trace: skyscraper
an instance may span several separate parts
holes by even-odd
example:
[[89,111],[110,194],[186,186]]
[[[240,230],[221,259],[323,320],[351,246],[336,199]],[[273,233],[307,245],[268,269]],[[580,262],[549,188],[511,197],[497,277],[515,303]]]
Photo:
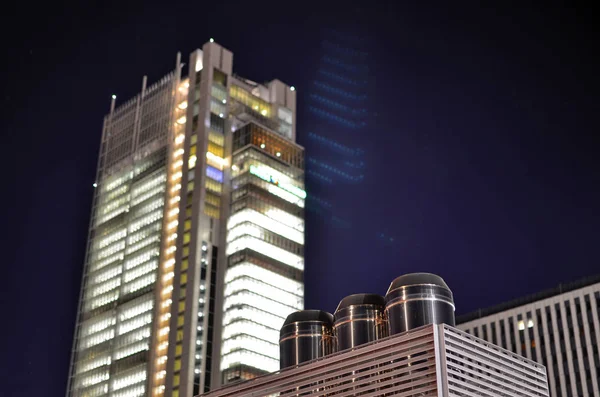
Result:
[[87,250],[73,348],[67,396],[183,396],[191,396],[233,379],[246,379],[278,368],[278,329],[288,314],[303,307],[304,227],[304,151],[296,142],[296,94],[293,88],[276,79],[263,85],[232,74],[233,54],[212,40],[190,54],[186,77],[179,53],[174,71],[149,87],[144,77],[141,93],[118,107],[114,95],[109,113],[104,121]]

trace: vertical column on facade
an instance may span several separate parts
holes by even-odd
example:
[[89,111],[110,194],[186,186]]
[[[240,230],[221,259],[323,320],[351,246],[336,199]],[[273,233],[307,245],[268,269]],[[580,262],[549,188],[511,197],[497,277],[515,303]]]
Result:
[[132,142],[132,153],[136,153],[139,146],[139,138],[141,127],[141,121],[143,116],[142,111],[145,95],[146,97],[147,80],[147,76],[143,76],[142,83],[142,89],[140,95],[138,96],[135,114],[134,128]]
[[181,187],[181,169],[183,154],[183,135],[182,126],[174,119],[178,85],[180,80],[180,56],[178,53],[175,74],[172,84],[169,127],[167,138],[167,168],[166,173],[167,177],[162,235],[162,251],[159,256],[160,260],[157,273],[156,290],[155,324],[150,356],[152,361],[151,366],[152,370],[149,382],[151,389],[152,396],[161,396],[165,395],[166,371],[167,365],[171,315],[176,246],[179,206]]
[[502,321],[503,320],[499,319],[492,322],[495,322],[495,325],[494,330],[496,338],[496,345],[501,346],[501,342],[500,321]]
[[433,325],[434,338],[434,342],[436,375],[436,379],[438,391],[438,396],[450,396],[448,381],[448,369],[446,353],[445,338],[445,324]]
[[[500,338],[499,341],[499,345],[503,348],[510,350],[508,343],[509,343],[507,329],[508,331],[508,323],[505,318],[500,318],[498,322],[498,326]],[[504,343],[502,343],[502,337],[504,337]]]
[[[524,308],[523,315],[522,313],[523,319],[523,328],[525,348],[525,352],[520,353],[524,356],[529,359],[534,359],[531,357],[533,357],[531,349],[531,340],[529,330],[529,323],[530,319],[527,315],[527,308]],[[535,324],[534,322],[534,326],[535,328]],[[521,348],[522,350],[522,345]]]
[[566,388],[566,380],[564,372],[564,366],[562,365],[563,359],[563,354],[560,343],[559,335],[559,331],[558,324],[556,316],[556,308],[554,305],[555,302],[558,302],[558,300],[553,300],[550,305],[551,311],[550,309],[552,322],[554,332],[555,350],[556,352],[560,383],[562,397],[567,395]]
[[[581,382],[582,386],[583,395],[588,395],[587,384],[585,377],[585,368],[583,360],[583,352],[581,344],[580,335],[580,331],[577,319],[577,315],[576,306],[574,300],[574,296],[571,296],[568,301],[570,307],[571,313],[571,319],[574,332],[574,336],[575,348],[577,352],[577,359],[579,367],[579,381]],[[576,380],[577,374],[574,370],[573,375],[574,380]],[[582,297],[580,297],[580,309],[581,307],[581,301]],[[572,382],[575,384],[575,390],[577,382]]]
[[[596,349],[600,349],[600,320],[598,315],[599,311],[596,299],[595,300],[594,292],[590,290],[589,295],[591,307],[592,321],[594,326],[594,330],[597,342]],[[600,396],[600,392],[599,390],[600,386],[598,383],[598,378],[600,377],[600,373],[597,370],[594,360],[594,352],[590,351],[589,358],[590,356],[590,370],[591,376],[594,382],[594,396]],[[593,346],[589,344],[591,350],[592,350]]]
[[196,59],[197,51],[191,54],[188,70],[188,78],[180,82],[177,93],[179,97],[175,104],[175,112],[178,123],[183,126],[179,136],[182,142],[181,148],[183,155],[179,163],[181,172],[181,196],[177,237],[177,243],[174,296],[177,307],[173,306],[171,325],[176,331],[172,332],[170,349],[174,364],[170,364],[172,396],[193,396],[195,377],[195,356],[202,347],[197,343],[200,290],[200,249],[202,245],[198,236],[204,231],[199,200],[205,182],[202,164],[202,150],[197,150],[203,141],[202,134],[196,131],[199,124],[196,120],[202,103],[196,101],[197,81]]
[[545,348],[547,360],[547,376],[549,380],[550,388],[550,393],[552,396],[556,396],[556,384],[554,375],[554,367],[553,363],[551,350],[550,343],[553,343],[553,339],[550,338],[550,336],[547,324],[548,319],[547,318],[545,308],[548,306],[540,308],[541,312],[543,332],[545,343]]
[[569,372],[569,377],[572,395],[577,395],[576,384],[575,380],[576,378],[574,369],[573,364],[573,358],[570,340],[568,328],[567,313],[563,302],[559,302],[559,309],[561,312],[561,317],[563,328],[564,339],[565,343],[565,347],[567,359],[567,364]]
[[521,351],[521,345],[520,341],[519,332],[518,316],[513,311],[513,314],[509,317],[512,319],[513,329],[511,330],[513,334],[515,346],[514,345],[512,351],[516,353],[516,354],[523,355]]

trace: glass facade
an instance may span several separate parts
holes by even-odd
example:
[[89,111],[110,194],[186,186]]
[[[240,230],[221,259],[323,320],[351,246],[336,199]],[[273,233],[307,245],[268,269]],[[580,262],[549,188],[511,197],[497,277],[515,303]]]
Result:
[[[307,195],[304,189],[304,150],[288,138],[287,128],[266,128],[259,116],[245,124],[239,123],[232,136],[231,196],[230,213],[227,223],[226,251],[227,263],[223,307],[223,320],[221,354],[221,367],[224,383],[247,378],[279,370],[279,354],[278,339],[279,329],[289,314],[304,307],[303,273],[304,269],[304,208]],[[266,117],[274,113],[267,110],[267,103],[241,87],[232,86],[231,96],[258,111],[264,110],[261,115]],[[280,107],[273,120],[285,126],[292,124],[293,116],[288,108]],[[234,115],[240,118],[240,113],[247,114],[234,108]]]
[[[145,101],[130,102],[107,117],[102,141],[86,265],[84,273],[68,393],[72,396],[141,396],[147,393],[148,365],[152,343],[152,329],[155,318],[155,285],[159,275],[164,215],[166,206],[167,156],[166,138],[168,127],[164,121],[169,109],[169,95],[173,76],[169,75],[157,84],[145,90],[148,95]],[[145,115],[144,123],[136,123],[136,113]]]

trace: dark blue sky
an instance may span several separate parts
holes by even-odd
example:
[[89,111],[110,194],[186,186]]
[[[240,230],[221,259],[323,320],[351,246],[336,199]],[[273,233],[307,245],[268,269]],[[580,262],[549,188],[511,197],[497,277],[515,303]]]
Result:
[[[364,183],[335,192],[337,209],[352,221],[352,229],[314,229],[317,220],[308,224],[306,287],[306,306],[332,311],[344,295],[359,292],[384,292],[392,279],[408,271],[432,271],[442,275],[454,291],[459,314],[600,272],[600,190],[598,121],[599,105],[592,11],[581,6],[512,7],[500,1],[482,10],[476,1],[451,6],[443,2],[415,6],[381,2],[359,10],[345,2],[325,6],[321,2],[283,3],[179,2],[146,4],[136,2],[80,3],[25,3],[6,10],[10,20],[2,26],[4,57],[2,79],[2,150],[0,165],[3,183],[3,286],[0,300],[4,317],[0,396],[64,395],[102,119],[115,92],[121,101],[138,93],[144,73],[153,82],[174,67],[176,50],[186,55],[212,37],[235,53],[235,72],[261,82],[275,76],[297,87],[300,101],[315,71],[324,27],[354,30],[370,38],[370,80],[370,125],[350,140],[361,143],[367,165]],[[301,144],[303,123],[310,122],[300,103],[298,127]],[[394,237],[393,243],[378,238],[379,232]]]

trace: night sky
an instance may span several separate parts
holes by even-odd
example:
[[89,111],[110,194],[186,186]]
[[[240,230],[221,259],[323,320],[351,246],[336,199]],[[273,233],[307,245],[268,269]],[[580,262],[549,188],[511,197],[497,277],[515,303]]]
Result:
[[599,86],[592,9],[548,3],[542,8],[513,8],[501,1],[482,9],[477,2],[429,3],[418,6],[366,1],[362,10],[347,2],[325,5],[321,2],[172,2],[161,4],[134,2],[72,2],[60,3],[13,2],[5,9],[2,30],[2,152],[0,170],[2,177],[2,340],[0,347],[0,396],[64,396],[103,116],[109,111],[110,95],[115,93],[121,103],[139,92],[144,73],[152,83],[174,68],[177,50],[185,57],[211,37],[234,53],[234,72],[260,82],[276,77],[298,88],[298,141],[305,145],[302,130],[312,117],[303,108],[303,98],[316,71],[324,27],[359,33],[370,41],[369,125],[350,140],[365,149],[365,181],[332,192],[336,209],[353,223],[349,229],[317,228],[319,220],[307,219],[306,307],[332,311],[346,294],[362,292],[384,293],[393,278],[410,271],[431,271],[443,276],[455,294],[458,315],[600,272]]

